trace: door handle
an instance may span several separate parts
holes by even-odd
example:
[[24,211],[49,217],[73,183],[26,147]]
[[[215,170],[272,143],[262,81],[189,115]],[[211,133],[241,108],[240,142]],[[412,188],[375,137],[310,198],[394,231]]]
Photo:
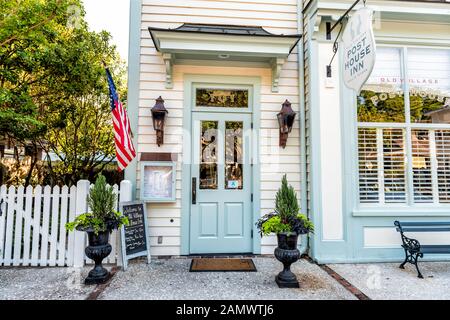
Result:
[[196,204],[197,185],[196,181],[197,183],[197,179],[198,178],[194,177],[192,179],[192,204]]

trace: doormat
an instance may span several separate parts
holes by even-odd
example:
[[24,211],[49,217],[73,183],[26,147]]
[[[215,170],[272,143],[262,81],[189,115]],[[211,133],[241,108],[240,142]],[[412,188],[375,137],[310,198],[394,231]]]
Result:
[[220,258],[194,258],[191,262],[190,268],[190,272],[256,272],[257,270],[252,259]]

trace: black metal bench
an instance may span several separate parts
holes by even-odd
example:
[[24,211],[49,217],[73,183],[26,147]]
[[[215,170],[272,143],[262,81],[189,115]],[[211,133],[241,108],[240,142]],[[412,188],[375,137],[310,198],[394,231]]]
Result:
[[415,265],[419,278],[423,278],[418,266],[418,257],[423,258],[423,254],[450,254],[450,245],[421,245],[419,241],[405,236],[405,232],[450,232],[450,222],[403,222],[395,221],[396,230],[400,232],[403,243],[402,246],[405,252],[405,259],[400,266],[400,268],[404,269],[404,265],[408,262]]

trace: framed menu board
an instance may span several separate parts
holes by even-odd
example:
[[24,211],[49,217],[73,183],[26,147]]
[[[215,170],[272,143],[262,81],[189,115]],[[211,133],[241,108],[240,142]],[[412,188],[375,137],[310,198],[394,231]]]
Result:
[[126,202],[120,203],[120,212],[129,219],[129,224],[121,227],[121,237],[122,255],[123,269],[126,270],[128,265],[128,260],[146,255],[149,264],[151,259],[150,252],[150,247],[148,233],[147,215],[144,202],[138,201],[134,201],[132,202]]
[[175,202],[176,200],[175,196],[176,162],[161,162],[145,161],[141,163],[141,177],[140,200],[147,202]]

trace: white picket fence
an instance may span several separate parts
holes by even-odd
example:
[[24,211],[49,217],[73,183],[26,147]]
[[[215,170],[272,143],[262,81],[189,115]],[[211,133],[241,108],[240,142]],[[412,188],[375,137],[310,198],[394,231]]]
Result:
[[[17,188],[12,186],[8,188],[4,185],[0,187],[0,266],[71,266],[80,267],[87,263],[93,263],[85,255],[84,250],[87,243],[85,232],[68,232],[65,228],[66,222],[72,221],[77,215],[88,212],[87,197],[90,186],[89,181],[82,180],[70,188],[66,186],[62,187],[38,186],[25,188],[21,185]],[[104,263],[120,263],[120,240],[116,231],[111,234],[110,244],[113,250]],[[131,201],[131,182],[122,180],[120,187],[114,184],[113,188],[118,195],[118,201]]]

